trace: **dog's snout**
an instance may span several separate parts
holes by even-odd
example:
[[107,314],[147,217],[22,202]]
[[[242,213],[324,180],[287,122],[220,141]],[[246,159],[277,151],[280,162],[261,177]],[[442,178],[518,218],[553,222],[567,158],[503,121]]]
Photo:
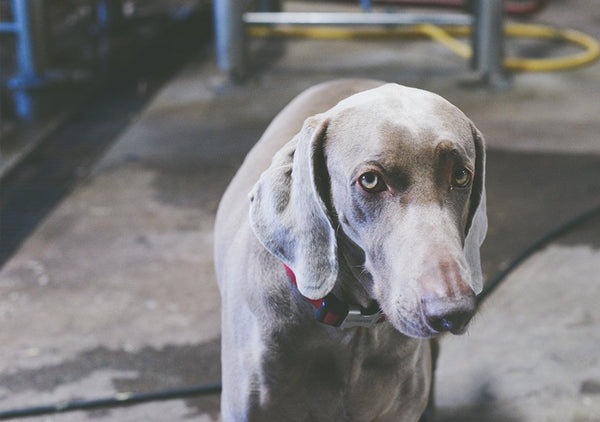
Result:
[[450,332],[454,334],[460,334],[464,332],[468,323],[475,312],[476,308],[475,295],[471,294],[459,297],[447,298],[432,296],[425,297],[422,301],[423,307],[423,314],[427,325],[436,332]]

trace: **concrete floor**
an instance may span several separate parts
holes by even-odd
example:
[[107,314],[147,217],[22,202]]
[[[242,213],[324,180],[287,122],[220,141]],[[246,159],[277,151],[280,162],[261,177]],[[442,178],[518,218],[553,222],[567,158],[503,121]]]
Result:
[[[279,50],[243,86],[228,85],[210,60],[195,58],[167,84],[115,142],[89,175],[51,214],[0,271],[0,410],[74,399],[104,397],[122,391],[146,391],[219,381],[219,297],[212,266],[212,225],[219,198],[246,153],[275,114],[296,94],[315,83],[340,77],[360,76],[383,79],[436,91],[464,110],[486,136],[488,147],[488,200],[490,231],[483,252],[484,271],[489,278],[534,239],[600,202],[600,102],[600,64],[569,72],[516,75],[510,91],[492,92],[471,86],[464,62],[432,42],[296,41],[268,44],[260,60]],[[520,265],[484,305],[465,336],[444,338],[438,373],[437,400],[440,421],[555,422],[600,422],[600,218],[582,228],[558,240]],[[218,395],[120,408],[30,418],[34,421],[111,421],[218,420]],[[600,13],[588,0],[556,1],[535,20],[581,29],[600,39]]]

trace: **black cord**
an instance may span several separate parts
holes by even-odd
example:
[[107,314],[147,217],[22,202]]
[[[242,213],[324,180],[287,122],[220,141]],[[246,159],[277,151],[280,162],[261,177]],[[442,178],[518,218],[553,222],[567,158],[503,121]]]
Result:
[[583,224],[600,214],[600,206],[597,206],[585,212],[561,225],[531,244],[518,255],[497,272],[486,284],[482,292],[478,295],[477,300],[479,306],[500,284],[509,274],[525,260],[535,252],[561,236]]
[[66,412],[80,410],[90,410],[102,408],[109,408],[134,405],[146,402],[161,401],[204,395],[217,394],[221,392],[221,384],[217,383],[213,384],[201,385],[184,388],[165,390],[147,393],[122,393],[111,397],[93,400],[84,400],[59,403],[51,405],[24,408],[4,411],[0,412],[0,420],[20,418]]
[[[219,394],[222,389],[221,383],[200,385],[184,388],[164,390],[156,392],[144,393],[122,393],[108,398],[65,402],[52,405],[31,407],[4,411],[0,411],[0,420],[12,419],[81,410],[87,410],[127,406],[154,401],[162,401],[204,395]],[[486,285],[484,289],[477,299],[479,305],[487,298],[514,269],[535,252],[557,238],[587,222],[596,216],[600,214],[600,205],[565,223],[531,244],[499,271]]]

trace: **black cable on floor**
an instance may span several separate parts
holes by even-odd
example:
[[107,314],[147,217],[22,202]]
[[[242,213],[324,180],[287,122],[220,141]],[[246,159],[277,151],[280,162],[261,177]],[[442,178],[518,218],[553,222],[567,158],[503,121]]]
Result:
[[478,305],[488,298],[490,294],[494,291],[511,272],[534,253],[550,243],[554,240],[584,224],[600,214],[600,205],[587,211],[559,226],[542,237],[532,243],[527,247],[518,255],[510,261],[501,269],[485,284],[482,292],[478,295],[477,300]]
[[192,397],[204,395],[219,394],[221,391],[221,383],[200,385],[183,388],[172,389],[146,393],[121,393],[111,397],[92,400],[82,400],[59,403],[4,411],[0,412],[0,420],[21,418],[52,414],[73,411],[89,410],[127,406],[148,402],[162,401]]

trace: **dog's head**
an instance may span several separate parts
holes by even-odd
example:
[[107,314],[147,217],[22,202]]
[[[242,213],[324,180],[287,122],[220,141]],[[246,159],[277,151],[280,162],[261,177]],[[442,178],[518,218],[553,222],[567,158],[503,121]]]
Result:
[[[268,250],[294,270],[301,293],[310,298],[322,298],[333,289],[338,279],[340,260],[359,268],[356,274],[371,298],[378,301],[388,320],[401,332],[409,336],[428,337],[443,331],[462,332],[475,310],[475,294],[481,290],[482,280],[479,249],[486,232],[484,173],[485,162],[483,140],[479,132],[462,112],[439,96],[425,91],[389,84],[350,97],[325,113],[307,119],[300,133],[276,154],[270,168],[264,172],[251,194],[250,221],[256,236]],[[351,253],[344,249],[357,249]]]

